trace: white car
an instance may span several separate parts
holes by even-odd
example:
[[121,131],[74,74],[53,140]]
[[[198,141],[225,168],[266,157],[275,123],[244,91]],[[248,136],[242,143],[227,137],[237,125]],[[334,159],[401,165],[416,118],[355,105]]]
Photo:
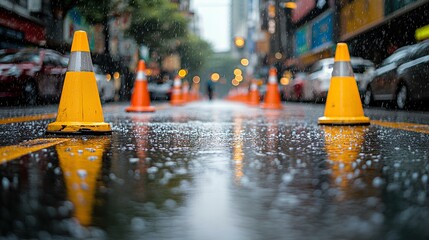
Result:
[[169,79],[165,80],[164,78],[164,81],[160,81],[156,82],[157,81],[152,81],[148,83],[148,89],[150,96],[152,100],[169,100],[170,98],[173,86],[173,80]]
[[[313,85],[314,92],[314,96],[318,101],[322,100],[322,101],[326,100],[326,99],[330,84],[330,80],[332,76],[333,67],[334,63],[334,58],[327,58],[318,61],[314,63],[310,70],[309,78]],[[355,77],[361,97],[363,97],[368,84],[373,76],[375,68],[374,63],[369,60],[357,57],[351,57],[351,62]]]
[[113,101],[115,97],[115,89],[114,82],[111,76],[108,74],[103,73],[101,69],[98,65],[94,65],[94,71],[96,79],[100,100],[103,102]]

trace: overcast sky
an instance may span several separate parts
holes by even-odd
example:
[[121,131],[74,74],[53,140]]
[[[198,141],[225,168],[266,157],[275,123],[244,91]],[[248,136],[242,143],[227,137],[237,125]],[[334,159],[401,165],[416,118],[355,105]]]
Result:
[[214,51],[219,52],[225,51],[229,50],[230,46],[230,0],[191,0],[191,9],[195,11],[199,18],[199,25],[202,37],[213,45]]

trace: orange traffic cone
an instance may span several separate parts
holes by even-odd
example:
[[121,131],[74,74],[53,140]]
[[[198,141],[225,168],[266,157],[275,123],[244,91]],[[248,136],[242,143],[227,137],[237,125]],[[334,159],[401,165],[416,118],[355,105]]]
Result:
[[182,98],[184,103],[187,103],[191,101],[189,87],[189,83],[186,81],[183,82],[182,91]]
[[247,103],[248,101],[248,95],[249,95],[247,87],[244,87],[240,88],[240,95],[238,101],[243,103]]
[[338,43],[334,60],[334,64],[330,86],[325,107],[324,117],[320,117],[318,121],[319,124],[339,125],[366,125],[370,124],[370,119],[364,116],[363,110],[356,81],[354,77],[354,73],[350,61],[350,57],[347,44],[343,43]]
[[144,60],[140,60],[138,64],[137,73],[137,77],[134,84],[134,88],[131,100],[131,105],[127,108],[126,109],[127,112],[154,112],[155,108],[152,106],[150,106],[150,96],[148,90],[148,86],[147,79],[145,74],[146,66]]
[[282,109],[280,94],[278,87],[277,72],[276,68],[272,67],[269,71],[269,76],[267,86],[267,90],[265,95],[264,102],[261,106],[262,108],[271,109]]
[[198,95],[199,95],[198,91],[199,93],[198,87],[199,89],[199,84],[195,83],[193,83],[190,91],[191,95],[191,101],[197,101],[199,97]]
[[171,96],[170,104],[175,106],[182,105],[184,104],[182,92],[182,84],[180,76],[177,75],[175,79],[174,78],[174,83],[173,90]]
[[248,104],[252,106],[259,106],[260,102],[260,97],[256,80],[252,80],[250,87],[250,90],[248,96]]
[[69,63],[65,78],[57,115],[56,121],[48,124],[46,133],[61,134],[111,134],[111,129],[110,124],[104,122],[103,112],[97,87],[95,75],[93,69],[87,35],[85,31],[78,30],[74,34]]

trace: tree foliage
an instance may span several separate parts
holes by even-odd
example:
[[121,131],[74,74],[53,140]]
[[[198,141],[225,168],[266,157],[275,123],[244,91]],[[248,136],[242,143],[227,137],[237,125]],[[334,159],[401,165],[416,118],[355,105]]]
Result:
[[140,44],[146,45],[152,52],[156,52],[162,56],[173,53],[180,53],[182,67],[192,71],[196,71],[204,64],[205,60],[211,53],[211,46],[206,42],[188,31],[188,19],[178,10],[176,5],[169,0],[135,0],[130,3],[134,9],[133,13],[132,22],[129,32],[136,40]]
[[186,36],[187,32],[187,20],[177,9],[177,7],[168,0],[140,0],[133,2],[135,3],[131,27],[129,33],[135,38],[138,43],[148,46],[151,51],[156,51],[161,54],[165,54],[170,52],[174,52],[180,43],[180,38]]
[[212,53],[211,46],[205,41],[201,39],[193,34],[188,34],[181,42],[181,43],[178,47],[178,53],[180,54],[182,62],[182,68],[186,68],[190,71],[197,71],[203,67],[206,60]]
[[106,25],[109,17],[113,17],[118,14],[125,11],[131,12],[131,25],[128,30],[127,34],[136,40],[138,44],[142,44],[148,47],[151,52],[155,52],[162,57],[172,53],[178,53],[181,57],[182,67],[192,71],[196,71],[204,65],[205,60],[211,53],[211,46],[206,42],[188,31],[188,20],[183,13],[179,11],[177,5],[168,0],[93,0],[89,1],[81,0],[66,0],[62,3],[69,2],[76,2],[80,12],[90,24],[101,24]]

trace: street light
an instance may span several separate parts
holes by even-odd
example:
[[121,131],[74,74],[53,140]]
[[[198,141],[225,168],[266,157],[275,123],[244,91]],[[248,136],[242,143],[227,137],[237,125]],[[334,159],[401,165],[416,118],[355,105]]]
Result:
[[245,44],[245,39],[242,37],[237,36],[237,37],[234,38],[234,42],[235,46],[239,48],[243,48]]
[[187,70],[183,69],[181,69],[178,71],[178,75],[182,78],[184,78],[187,74],[188,73]]
[[295,2],[285,2],[284,5],[285,8],[294,9],[296,9],[297,5]]
[[219,80],[220,79],[220,75],[219,74],[215,72],[216,73],[212,73],[211,76],[211,80],[215,82]]
[[293,32],[292,34],[293,29],[293,25],[291,17],[292,17],[292,10],[296,9],[297,8],[297,4],[295,2],[289,1],[283,4],[286,21],[285,26],[286,40],[286,44],[287,42],[286,48],[284,52],[286,59],[291,58],[292,54],[292,45],[291,47],[292,38]]
[[198,76],[194,76],[193,79],[194,84],[195,83],[199,83],[200,81],[200,77]]
[[249,60],[246,58],[242,58],[240,61],[240,63],[244,66],[248,66],[249,64]]
[[238,68],[234,69],[234,75],[242,75],[242,70]]

